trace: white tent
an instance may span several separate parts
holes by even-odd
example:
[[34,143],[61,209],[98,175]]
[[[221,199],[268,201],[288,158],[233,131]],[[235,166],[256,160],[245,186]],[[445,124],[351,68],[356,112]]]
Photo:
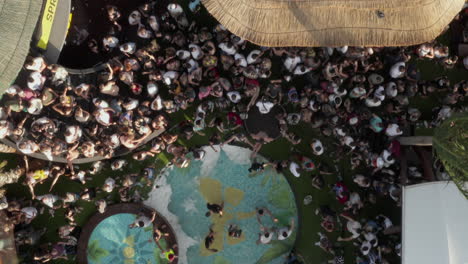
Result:
[[468,201],[460,192],[453,182],[433,182],[409,186],[405,187],[403,193],[403,219],[402,250],[402,264],[413,264],[417,263],[432,264],[463,264],[468,263]]

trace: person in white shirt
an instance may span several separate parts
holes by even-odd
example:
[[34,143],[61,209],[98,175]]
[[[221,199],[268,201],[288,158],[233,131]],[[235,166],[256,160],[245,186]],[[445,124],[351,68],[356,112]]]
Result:
[[59,199],[59,197],[51,194],[44,194],[46,195],[38,196],[35,198],[40,201],[46,205],[51,208],[54,208],[54,203],[58,201]]
[[348,46],[342,46],[344,47],[340,47],[336,48],[336,50],[343,54],[346,54],[348,50]]
[[81,138],[82,134],[82,129],[78,126],[68,126],[64,134],[65,140],[68,144],[72,144],[79,140]]
[[395,163],[395,159],[392,157],[392,153],[391,152],[387,150],[383,150],[382,154],[381,155],[382,159],[383,159],[385,164],[383,165],[386,167],[388,167]]
[[202,50],[198,45],[194,44],[189,44],[189,50],[194,60],[200,60],[204,55]]
[[405,62],[398,62],[391,67],[390,72],[390,76],[393,78],[398,79],[396,78],[401,78],[405,76],[406,68]]
[[361,245],[360,250],[362,254],[362,255],[367,256],[369,253],[372,247],[369,241],[365,240],[366,241],[363,241]]
[[33,58],[28,62],[25,64],[25,68],[28,70],[39,72],[42,72],[47,66],[45,62],[43,57],[36,57],[34,58]]
[[43,108],[42,100],[38,98],[34,98],[29,101],[29,105],[27,109],[28,113],[32,115],[36,115],[40,114]]
[[432,45],[427,43],[424,43],[420,45],[417,50],[418,56],[422,58],[427,58],[431,59],[434,58],[434,50]]
[[129,43],[126,43],[120,46],[120,50],[125,54],[131,54],[135,53],[136,49],[136,44],[132,42],[127,42]]
[[184,61],[190,58],[191,54],[189,51],[185,50],[179,50],[176,52],[176,56],[181,60]]
[[129,15],[128,20],[129,24],[133,26],[141,24],[141,13],[136,10],[135,10]]
[[270,111],[274,106],[275,105],[271,102],[265,100],[261,100],[257,102],[256,105],[258,108],[260,112],[260,113],[264,114],[268,114]]
[[273,237],[273,232],[264,227],[262,227],[262,233],[259,234],[259,238],[256,243],[259,244],[268,244],[272,241]]
[[179,73],[176,71],[168,71],[163,74],[163,78],[166,85],[170,85],[171,84],[179,77]]
[[338,237],[337,241],[350,241],[355,239],[359,237],[360,235],[361,230],[362,226],[359,222],[348,216],[343,214],[340,214],[340,216],[348,220],[348,221],[346,225],[347,229],[352,235],[346,238]]
[[241,98],[241,96],[239,92],[237,91],[231,91],[227,93],[227,96],[231,102],[235,104],[240,102]]
[[292,56],[294,57],[288,56],[284,61],[283,63],[285,68],[290,72],[293,72],[296,67],[301,61],[300,57],[298,56]]
[[114,48],[119,44],[119,40],[116,37],[112,36],[108,36],[103,38],[103,43],[104,49],[108,50]]
[[370,182],[369,178],[364,176],[365,175],[358,174],[353,177],[353,181],[361,187],[366,188],[368,188],[370,186]]
[[236,46],[229,42],[223,42],[218,45],[218,46],[222,51],[229,55],[233,55],[236,54],[237,51]]
[[289,166],[289,169],[292,174],[296,177],[300,177],[300,169],[301,171],[300,165],[293,161],[292,161]]
[[259,50],[254,50],[252,51],[251,51],[247,57],[247,64],[253,64],[257,62],[259,58],[260,54],[261,56],[261,51]]
[[370,232],[365,232],[363,235],[367,242],[368,241],[372,247],[374,247],[378,246],[378,239],[377,237],[374,233]]
[[278,230],[278,240],[284,240],[290,237],[295,227],[295,225],[294,218],[291,218],[290,225],[286,227],[284,227]]
[[398,136],[403,134],[403,133],[397,124],[389,124],[386,129],[385,132],[386,135],[390,137],[393,137]]
[[366,98],[365,103],[367,107],[376,107],[380,106],[382,102],[382,101],[378,99],[380,98],[372,97],[374,98]]
[[156,17],[154,16],[150,16],[148,19],[148,23],[153,31],[156,33],[158,33],[160,29],[160,26],[158,22]]
[[374,93],[374,97],[379,99],[380,101],[384,101],[385,99],[385,88],[383,86],[379,86],[375,91]]
[[102,214],[103,213],[105,212],[107,205],[106,201],[103,199],[99,199],[101,200],[96,201],[95,205],[96,205],[98,212]]
[[28,224],[37,216],[38,212],[36,208],[34,207],[25,207],[21,209],[21,211],[24,215],[26,219],[26,224]]
[[356,144],[353,138],[349,136],[345,136],[343,139],[343,144],[347,146],[352,150],[354,150],[356,148]]
[[38,72],[34,71],[36,72],[31,72],[27,80],[27,84],[28,88],[35,91],[37,90],[41,90],[43,86],[46,79],[40,72]]
[[324,151],[323,145],[322,144],[320,140],[316,139],[311,143],[311,146],[312,150],[315,155],[322,155]]
[[150,226],[154,221],[156,217],[156,213],[154,210],[151,215],[151,217],[147,217],[146,215],[139,215],[137,218],[133,223],[129,225],[129,228],[136,228],[134,227],[144,228]]
[[466,70],[467,69],[468,71],[468,56],[463,59],[463,64]]
[[376,219],[380,222],[384,230],[393,227],[393,224],[391,220],[386,216],[382,214],[378,215]]
[[180,16],[185,13],[184,12],[183,9],[181,5],[174,3],[172,3],[167,6],[167,9],[172,17],[175,18],[176,18]]
[[234,56],[234,57],[236,65],[242,67],[246,67],[248,66],[247,61],[244,55],[237,53]]
[[360,209],[364,206],[358,193],[356,192],[352,192],[349,197],[349,199],[345,204],[345,210],[356,209]]
[[24,140],[26,141],[18,142],[17,145],[18,149],[23,153],[26,154],[31,154],[37,152],[39,149],[39,145],[34,142],[35,141],[29,140]]
[[102,189],[106,192],[108,193],[112,192],[115,187],[115,180],[111,178],[107,178],[105,181]]
[[390,82],[386,84],[385,89],[385,93],[387,97],[392,98],[396,97],[398,95],[398,91],[397,86],[395,82]]
[[303,75],[311,71],[311,68],[309,68],[303,65],[300,65],[296,67],[293,73],[295,75]]
[[11,134],[13,130],[13,124],[10,122],[6,120],[0,120],[0,139],[2,139],[6,137],[7,136],[11,135]]

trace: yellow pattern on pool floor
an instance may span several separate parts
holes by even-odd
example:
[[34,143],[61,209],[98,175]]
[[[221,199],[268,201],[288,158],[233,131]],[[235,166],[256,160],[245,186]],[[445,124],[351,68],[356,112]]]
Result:
[[[232,219],[244,219],[256,216],[255,211],[251,212],[247,212],[233,213],[229,211],[240,204],[244,197],[244,192],[239,189],[231,187],[226,187],[224,193],[224,200],[223,197],[223,190],[221,182],[212,178],[202,177],[200,180],[200,191],[207,203],[224,204],[223,217],[213,213],[210,217],[212,224],[211,228],[214,232],[214,240],[210,247],[210,249],[216,250],[216,252],[206,249],[204,243],[200,243],[200,256],[209,256],[223,250],[224,246],[224,239],[226,235],[226,243],[229,245],[235,245],[245,240],[245,235],[243,234],[238,238],[232,238],[227,235],[227,227]],[[208,229],[205,234],[208,235],[209,231]]]

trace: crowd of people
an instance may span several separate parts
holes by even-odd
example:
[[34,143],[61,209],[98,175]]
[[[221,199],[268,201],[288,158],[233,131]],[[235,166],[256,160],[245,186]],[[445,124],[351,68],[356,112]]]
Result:
[[[462,67],[465,61],[450,53],[447,46],[435,41],[412,47],[267,48],[255,46],[230,32],[220,24],[211,28],[190,20],[188,10],[177,4],[162,6],[156,1],[150,1],[133,10],[121,10],[116,6],[106,6],[105,13],[109,19],[108,33],[99,39],[87,37],[90,52],[115,54],[106,65],[106,69],[97,74],[97,83],[73,83],[73,76],[61,65],[49,64],[41,57],[30,57],[23,66],[27,77],[7,89],[0,108],[0,138],[14,142],[21,154],[43,153],[51,162],[56,157],[65,157],[68,163],[64,165],[25,159],[24,182],[29,188],[32,200],[10,200],[5,209],[12,221],[4,230],[15,228],[16,246],[36,245],[44,231],[32,228],[30,223],[39,213],[49,212],[52,216],[57,208],[64,208],[68,223],[58,230],[60,242],[41,246],[34,254],[34,260],[41,263],[60,258],[69,258],[75,254],[79,229],[74,218],[83,209],[76,205],[77,200],[93,201],[101,214],[110,201],[95,198],[98,192],[110,193],[117,189],[121,202],[141,201],[140,193],[134,190],[143,177],[145,184],[151,185],[156,173],[152,167],[139,173],[106,179],[101,188],[83,188],[82,193],[68,193],[64,196],[55,195],[54,187],[60,177],[68,177],[86,186],[89,179],[98,173],[107,162],[95,162],[89,170],[81,170],[72,164],[75,159],[101,157],[112,159],[109,166],[114,170],[122,170],[128,161],[114,157],[121,152],[133,151],[132,157],[139,162],[164,151],[172,156],[172,163],[180,167],[187,167],[192,159],[203,159],[205,153],[199,148],[190,148],[178,143],[178,139],[190,140],[194,134],[207,137],[209,145],[216,151],[224,144],[237,143],[254,149],[252,159],[267,141],[253,137],[244,129],[244,122],[256,107],[261,114],[268,114],[273,107],[282,106],[286,113],[276,116],[282,136],[294,146],[301,144],[309,145],[311,155],[299,154],[290,159],[271,163],[278,171],[288,171],[295,177],[311,177],[311,187],[333,193],[342,207],[341,213],[334,211],[327,205],[320,206],[316,212],[322,221],[317,245],[334,256],[330,263],[344,263],[340,245],[352,240],[356,249],[356,263],[387,263],[386,258],[391,254],[400,255],[401,244],[398,230],[387,216],[381,215],[361,221],[357,220],[367,204],[374,204],[387,196],[399,206],[402,202],[398,160],[401,154],[398,137],[421,120],[422,112],[410,103],[412,97],[427,97],[434,93],[443,95],[439,100],[440,106],[433,109],[432,118],[423,120],[426,127],[435,127],[454,113],[467,110],[461,105],[468,92],[468,82],[451,83],[446,76],[431,81],[423,80],[415,61],[429,59],[447,69]],[[350,191],[343,178],[332,184],[327,184],[331,176],[339,174],[337,170],[313,161],[319,156],[337,160],[347,157],[353,170],[367,171],[351,177],[360,191]],[[192,118],[177,123],[171,122],[170,114],[195,109]],[[301,126],[314,132],[314,139],[302,138],[290,129]],[[46,181],[52,181],[49,193],[36,195],[35,186]],[[337,241],[331,241],[326,234],[341,229],[342,234]],[[413,167],[409,172],[411,181],[419,181],[421,174]],[[251,172],[262,171],[269,164],[257,164],[254,160]],[[261,243],[269,239],[266,227],[258,237]],[[134,32],[134,38],[121,34],[123,30]],[[149,139],[148,148],[140,148],[141,144]],[[330,144],[321,141],[325,136],[332,139]],[[463,11],[458,19],[466,21]],[[153,133],[168,129],[159,136]],[[232,234],[239,230],[232,226]]]

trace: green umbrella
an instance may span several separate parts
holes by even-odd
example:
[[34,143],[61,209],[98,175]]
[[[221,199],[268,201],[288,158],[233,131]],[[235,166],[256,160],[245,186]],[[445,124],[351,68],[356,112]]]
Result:
[[0,94],[3,94],[4,92],[16,78],[24,63],[25,59],[29,52],[31,39],[41,12],[43,0],[0,0]]

